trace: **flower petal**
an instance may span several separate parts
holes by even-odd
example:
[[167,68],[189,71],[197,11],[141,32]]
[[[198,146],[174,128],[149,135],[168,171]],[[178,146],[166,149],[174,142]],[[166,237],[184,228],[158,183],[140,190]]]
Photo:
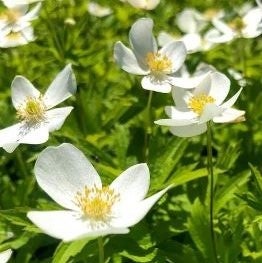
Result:
[[216,123],[223,123],[236,122],[243,121],[245,120],[244,113],[245,115],[245,111],[243,111],[231,108],[227,108],[221,115],[214,118],[213,121]]
[[229,108],[233,106],[237,100],[240,94],[243,89],[244,88],[240,88],[238,92],[232,97],[220,106],[224,108]]
[[1,263],[5,263],[8,262],[9,258],[10,259],[12,252],[12,251],[13,250],[9,249],[7,250],[6,250],[2,252],[0,252],[0,261]]
[[22,76],[16,76],[12,82],[11,87],[12,98],[12,102],[16,110],[17,109],[25,102],[25,101],[27,97],[39,97],[40,93],[33,85],[31,82],[24,77]]
[[205,72],[199,75],[190,77],[191,76],[185,77],[170,77],[170,78],[169,82],[174,86],[186,89],[190,89],[195,88],[204,80],[209,73],[210,72]]
[[208,95],[212,97],[216,100],[216,104],[219,105],[224,101],[227,96],[230,89],[230,82],[229,78],[225,77],[227,76],[219,72],[213,72],[210,74],[211,80],[211,85],[210,90]]
[[168,187],[162,190],[148,198],[129,206],[130,205],[122,207],[122,212],[120,208],[119,212],[119,217],[113,218],[112,221],[112,225],[116,227],[123,228],[129,227],[134,225],[141,221],[152,207],[172,186],[168,186]]
[[78,208],[74,202],[76,193],[80,191],[81,193],[85,186],[90,187],[96,187],[100,188],[102,187],[100,178],[93,166],[86,158],[82,152],[72,145],[67,143],[64,143],[57,147],[48,147],[43,151],[39,155],[34,168],[37,181],[41,188],[54,200],[63,207],[70,209],[77,210]]
[[110,187],[120,194],[120,202],[125,205],[135,203],[142,200],[146,195],[148,191],[150,183],[150,175],[148,167],[145,163],[140,164],[134,165],[130,167],[122,173],[111,183]]
[[152,19],[148,18],[142,18],[140,19],[139,19],[133,24],[129,33],[129,41],[135,55],[139,63],[144,70],[147,70],[148,68],[146,61],[146,57],[149,52],[151,52],[155,53],[157,50],[157,46],[156,41],[152,33],[153,26],[153,22]]
[[19,138],[18,138],[17,142],[27,144],[41,144],[47,141],[49,137],[49,134],[48,129],[46,125],[41,125],[38,127],[28,127],[27,125],[23,125],[20,130]]
[[27,13],[25,15],[21,17],[20,21],[22,22],[27,21],[31,21],[37,18],[40,10],[41,8],[41,3],[37,3],[39,4],[36,4],[34,8],[33,8]]
[[190,137],[199,135],[205,132],[207,129],[206,123],[199,124],[197,123],[195,124],[193,124],[185,126],[174,126],[170,128],[170,132],[174,135],[181,137]]
[[208,104],[206,104],[201,115],[199,119],[199,123],[203,123],[207,122],[211,120],[215,117],[220,115],[224,110],[222,107],[215,105],[217,104],[210,103]]
[[71,64],[69,64],[59,73],[58,74],[49,87],[43,97],[46,107],[49,109],[55,106],[68,98],[73,95],[76,91],[76,81],[75,76],[72,70]]
[[186,47],[182,41],[172,41],[163,46],[159,53],[166,56],[167,58],[171,60],[172,64],[172,73],[177,71],[183,64],[185,60],[187,53]]
[[202,95],[202,94],[209,95],[212,83],[211,78],[211,72],[208,72],[204,77],[193,91],[192,93],[194,97],[195,96]]
[[163,93],[169,93],[171,90],[171,86],[169,83],[169,77],[165,76],[161,76],[159,79],[152,75],[148,75],[148,76],[143,77],[141,83],[143,89],[150,90]]
[[226,43],[231,41],[236,36],[233,33],[223,34],[218,30],[216,29],[210,29],[205,35],[205,40],[210,42],[213,43]]
[[50,211],[44,212],[32,211],[27,213],[27,217],[45,233],[55,238],[61,239],[65,242],[67,242],[87,237],[93,238],[109,234],[124,234],[130,231],[126,228],[117,228],[111,227],[105,224],[103,225],[96,225],[92,226],[88,220],[80,217],[82,216],[79,213],[71,211]]
[[64,107],[60,108],[57,108],[50,110],[46,112],[47,116],[47,124],[49,132],[56,130],[59,130],[63,124],[65,120],[70,113],[72,111],[73,107]]
[[143,70],[138,63],[138,62],[132,50],[128,48],[119,41],[114,46],[114,58],[116,61],[116,62],[120,67],[122,69],[129,73],[137,75],[145,75],[149,73],[149,71],[147,70]]

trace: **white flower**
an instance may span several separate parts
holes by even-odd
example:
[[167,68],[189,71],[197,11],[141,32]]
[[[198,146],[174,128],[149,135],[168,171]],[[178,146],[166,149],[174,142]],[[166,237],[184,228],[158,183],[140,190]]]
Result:
[[165,32],[161,32],[158,37],[158,41],[161,47],[162,46],[174,40],[178,41],[182,41],[185,45],[188,53],[192,53],[200,51],[206,51],[211,49],[214,45],[214,43],[210,42],[202,32],[208,24],[210,20],[223,16],[224,12],[220,10],[210,9],[203,13],[203,14],[194,9],[190,8],[185,8],[182,12],[177,14],[176,19],[176,23],[180,30],[185,34],[181,37],[173,36]]
[[140,221],[147,213],[150,209],[170,187],[168,187],[161,191],[147,198],[145,198],[149,188],[150,180],[149,170],[146,164],[137,164],[127,169],[108,186],[103,186],[100,178],[93,166],[85,157],[83,153],[71,144],[63,144],[57,147],[48,147],[40,154],[36,162],[35,169],[36,180],[40,186],[49,196],[67,210],[51,211],[32,211],[27,214],[30,220],[40,228],[45,233],[51,236],[65,241],[69,241],[87,237],[94,237],[103,236],[109,234],[123,234],[129,232],[129,227],[134,225]]
[[7,128],[0,130],[0,147],[3,147],[6,151],[11,152],[21,143],[28,144],[40,144],[46,142],[49,136],[49,132],[60,129],[73,107],[66,107],[51,109],[55,106],[70,97],[76,90],[76,86],[75,77],[71,69],[71,65],[67,65],[55,78],[43,96],[28,80],[22,76],[16,76],[11,84],[12,102],[17,112],[17,117],[19,118],[20,122]]
[[102,17],[110,15],[112,13],[112,9],[108,8],[110,7],[105,7],[98,4],[94,2],[89,2],[87,6],[88,12],[92,15],[98,17]]
[[155,9],[160,2],[160,0],[127,0],[124,2],[128,2],[131,5],[136,8],[148,10],[151,10]]
[[16,32],[21,30],[26,27],[28,27],[31,25],[31,21],[37,18],[41,7],[41,3],[39,3],[33,8],[28,13],[28,5],[16,5],[11,7],[4,11],[0,14],[0,30],[4,31],[7,34],[11,32]]
[[158,50],[156,41],[152,33],[153,21],[148,18],[141,18],[133,24],[129,33],[129,41],[132,49],[128,48],[119,41],[115,44],[114,51],[114,57],[116,61],[122,69],[132,74],[141,75],[146,75],[142,79],[141,84],[144,89],[165,93],[171,92],[171,86],[169,82],[170,78],[172,78],[172,74],[176,72],[183,64],[186,57],[186,48],[182,42],[173,41],[165,45],[159,50]]
[[256,7],[247,10],[245,14],[237,16],[234,19],[227,23],[220,19],[215,19],[212,21],[215,28],[208,31],[206,36],[209,41],[216,43],[225,43],[231,41],[235,38],[243,37],[244,38],[254,38],[258,36],[262,33],[261,20],[262,22],[262,11],[260,7]]
[[231,98],[225,102],[224,101],[230,89],[230,81],[226,76],[221,73],[211,71],[197,87],[191,91],[174,87],[173,92],[173,97],[176,106],[170,106],[165,108],[166,113],[170,119],[162,119],[154,122],[157,124],[168,126],[170,127],[170,131],[175,135],[182,137],[189,137],[201,134],[207,130],[207,126],[206,122],[211,121],[218,123],[236,122],[244,119],[244,111],[237,110],[232,108],[233,105],[236,101],[241,92],[242,88]]
[[27,44],[35,40],[33,29],[30,25],[29,27],[23,28],[22,30],[15,32],[12,31],[7,34],[5,33],[7,32],[0,32],[0,47],[2,48],[6,48],[19,46]]
[[40,2],[44,0],[2,0],[3,4],[7,7],[10,8],[20,5],[25,5],[37,2]]
[[160,46],[166,45],[168,43],[172,41],[182,41],[186,47],[187,53],[193,53],[201,51],[207,51],[211,49],[215,44],[211,42],[206,38],[206,34],[203,35],[203,36],[199,33],[189,33],[185,34],[181,37],[174,36],[163,31],[159,34],[158,38],[158,42]]
[[1,263],[5,263],[8,262],[9,258],[10,259],[12,252],[12,250],[10,249],[7,250],[2,252],[0,252],[0,261]]

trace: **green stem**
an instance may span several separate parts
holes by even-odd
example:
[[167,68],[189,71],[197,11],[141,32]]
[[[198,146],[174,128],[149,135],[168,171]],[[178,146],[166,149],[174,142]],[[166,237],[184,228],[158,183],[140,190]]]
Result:
[[26,165],[22,157],[22,155],[20,149],[16,149],[15,156],[16,154],[16,159],[21,173],[24,179],[25,178],[28,176],[28,170]]
[[98,242],[99,256],[99,263],[104,263],[104,250],[103,243],[103,239],[102,237],[98,237]]
[[153,91],[149,91],[149,94],[146,109],[145,126],[145,130],[144,145],[143,158],[146,163],[148,161],[149,149],[149,142],[151,131],[151,107],[152,101]]
[[209,178],[210,196],[209,213],[210,225],[211,245],[212,245],[214,262],[219,263],[217,253],[215,237],[214,226],[214,192],[215,188],[214,181],[213,164],[212,159],[212,139],[211,122],[208,122],[207,125],[207,163]]

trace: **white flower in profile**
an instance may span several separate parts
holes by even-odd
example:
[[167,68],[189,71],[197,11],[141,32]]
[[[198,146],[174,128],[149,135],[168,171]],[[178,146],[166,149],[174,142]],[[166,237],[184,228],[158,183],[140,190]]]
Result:
[[29,44],[27,43],[31,42],[35,40],[33,29],[30,25],[29,27],[24,28],[19,31],[14,32],[12,31],[6,34],[6,32],[0,32],[0,47],[3,48],[7,48],[19,46]]
[[209,41],[216,43],[224,43],[229,42],[236,38],[254,38],[262,34],[262,11],[260,7],[255,7],[247,10],[244,14],[240,14],[233,19],[229,22],[225,22],[221,19],[214,19],[212,22],[215,28],[209,30],[206,36]]
[[43,96],[33,85],[29,80],[22,76],[16,76],[11,85],[11,90],[12,102],[17,112],[17,116],[20,122],[4,129],[0,130],[0,147],[2,147],[8,152],[14,151],[17,146],[22,143],[25,144],[40,144],[46,142],[49,136],[49,132],[60,129],[66,118],[70,113],[74,107],[64,107],[51,109],[74,94],[76,90],[76,86],[75,77],[72,70],[71,65],[67,65],[56,77]]
[[132,74],[140,75],[144,75],[141,82],[142,88],[149,90],[165,93],[171,92],[171,86],[169,82],[170,78],[172,78],[172,74],[179,70],[183,64],[186,57],[186,48],[182,42],[176,41],[171,42],[165,45],[159,50],[158,49],[156,41],[152,33],[153,25],[153,21],[149,18],[141,18],[133,24],[129,33],[129,40],[131,49],[125,46],[122,42],[118,41],[114,47],[114,57],[118,65],[124,70]]
[[98,17],[102,17],[107,16],[111,14],[112,14],[112,9],[108,7],[105,7],[100,5],[95,2],[89,2],[87,6],[88,12],[92,15]]
[[45,211],[30,211],[27,215],[32,222],[36,225],[45,233],[53,237],[66,241],[70,241],[86,237],[93,238],[110,234],[122,234],[130,232],[128,228],[139,222],[170,187],[168,187],[149,197],[145,198],[149,188],[150,180],[149,170],[146,164],[137,164],[127,169],[108,186],[103,186],[100,178],[93,166],[85,157],[83,153],[71,144],[65,143],[57,147],[47,147],[44,151],[40,153],[35,165],[35,171],[36,179],[39,185],[53,200],[67,210]]
[[156,8],[160,2],[160,0],[128,0],[124,1],[127,2],[134,7],[139,9],[152,10]]
[[12,251],[13,250],[9,249],[7,250],[6,250],[2,252],[0,252],[0,261],[1,263],[5,263],[8,262],[9,258],[10,259],[12,252]]
[[28,4],[9,6],[6,10],[1,12],[0,17],[0,30],[1,30],[7,33],[20,31],[21,30],[26,27],[28,27],[31,25],[31,21],[37,18],[41,7],[41,3],[38,3],[35,7],[28,11]]
[[190,137],[204,133],[207,129],[207,122],[212,121],[216,123],[225,123],[243,121],[245,112],[232,108],[241,92],[242,88],[231,98],[225,102],[224,101],[230,89],[230,81],[224,74],[217,72],[212,72],[212,70],[197,87],[191,91],[174,87],[172,92],[175,106],[169,106],[165,108],[165,111],[169,118],[170,119],[161,119],[154,122],[160,125],[169,126],[172,134],[182,137]]

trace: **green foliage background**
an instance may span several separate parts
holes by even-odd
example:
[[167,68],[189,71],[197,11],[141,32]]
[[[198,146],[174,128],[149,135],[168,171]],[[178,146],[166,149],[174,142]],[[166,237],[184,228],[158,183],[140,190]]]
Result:
[[[150,168],[151,176],[150,195],[173,182],[175,186],[153,208],[143,221],[132,228],[130,234],[105,237],[105,251],[108,263],[143,262],[208,263],[212,262],[209,231],[205,135],[187,139],[178,138],[171,135],[167,128],[154,125],[154,120],[164,117],[164,106],[173,104],[170,94],[153,93],[153,97],[150,122],[145,121],[147,100],[149,93],[141,88],[140,77],[131,75],[123,71],[113,62],[113,45],[118,39],[128,44],[128,33],[132,24],[140,17],[151,17],[155,22],[154,31],[156,36],[162,30],[172,33],[179,33],[175,20],[176,14],[186,7],[192,7],[204,12],[207,8],[222,8],[230,12],[247,1],[241,0],[226,1],[196,0],[163,0],[155,10],[149,11],[138,10],[117,0],[98,2],[113,8],[113,14],[103,18],[92,17],[87,11],[87,0],[44,0],[39,20],[34,21],[36,41],[24,46],[0,50],[0,127],[4,128],[16,121],[15,111],[11,104],[10,85],[15,75],[22,75],[29,79],[38,88],[44,92],[58,72],[68,63],[72,63],[77,79],[78,89],[76,95],[65,102],[66,105],[73,105],[74,109],[61,130],[51,134],[48,142],[42,145],[22,145],[11,155],[1,149],[0,160],[0,208],[0,251],[11,247],[14,251],[10,262],[23,263],[48,263],[98,262],[98,251],[96,240],[81,240],[69,243],[62,243],[40,232],[26,217],[26,212],[34,209],[45,210],[59,208],[36,184],[33,171],[34,164],[38,154],[47,146],[70,142],[83,151],[97,169],[105,184],[109,183],[124,170],[128,167],[139,162],[147,162]],[[246,55],[246,75],[247,85],[235,107],[246,111],[246,121],[242,123],[213,126],[213,144],[216,181],[215,208],[215,226],[220,262],[227,263],[262,263],[262,178],[260,172],[262,168],[262,102],[261,81],[262,41],[259,37],[255,39],[239,39],[227,44],[222,44],[207,52],[188,55],[186,63],[192,73],[200,62],[206,62],[214,66],[229,77],[228,69],[233,68],[242,72],[241,55],[244,47]],[[145,134],[150,131],[148,160],[144,159],[145,145]],[[231,79],[231,95],[240,88],[235,80]],[[68,17],[75,20],[74,26],[67,22]]]

